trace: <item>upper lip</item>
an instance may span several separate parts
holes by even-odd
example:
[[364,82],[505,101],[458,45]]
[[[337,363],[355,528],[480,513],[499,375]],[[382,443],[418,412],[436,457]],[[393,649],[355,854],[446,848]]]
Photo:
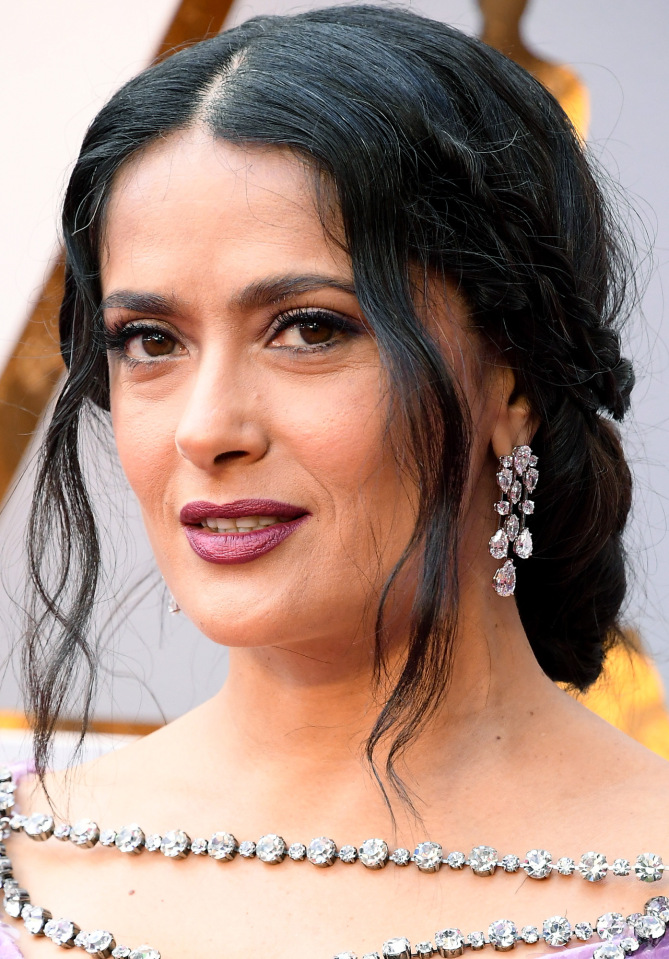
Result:
[[220,504],[204,501],[195,501],[185,504],[180,511],[180,521],[185,524],[197,524],[208,518],[235,518],[249,516],[268,516],[295,519],[309,513],[304,508],[282,502],[265,499],[243,499],[224,504]]

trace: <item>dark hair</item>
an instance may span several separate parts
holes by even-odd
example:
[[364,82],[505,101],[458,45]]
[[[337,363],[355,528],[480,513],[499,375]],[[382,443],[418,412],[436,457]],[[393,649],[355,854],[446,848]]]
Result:
[[[631,479],[612,420],[623,418],[633,381],[631,366],[621,357],[618,333],[631,273],[608,208],[579,140],[558,103],[532,76],[489,47],[446,25],[407,12],[375,6],[341,6],[287,17],[259,17],[177,53],[127,83],[98,114],[87,133],[64,200],[66,287],[60,317],[62,351],[69,371],[45,438],[27,542],[35,597],[25,649],[29,703],[35,718],[37,764],[44,770],[56,718],[68,705],[73,676],[83,668],[85,727],[95,678],[95,643],[86,635],[100,564],[94,517],[79,465],[80,425],[87,410],[108,407],[107,369],[100,333],[99,245],[109,191],[123,162],[171,131],[200,122],[226,141],[281,146],[308,160],[319,179],[332,185],[341,213],[358,299],[375,332],[408,441],[421,503],[415,533],[390,581],[416,549],[422,557],[405,665],[368,741],[368,759],[381,739],[392,738],[387,773],[397,788],[393,762],[441,700],[446,687],[458,606],[456,555],[471,430],[455,377],[416,311],[412,296],[416,274],[447,276],[465,296],[473,325],[501,351],[541,423],[533,443],[542,470],[533,525],[535,556],[519,565],[516,597],[522,622],[541,667],[552,679],[585,688],[598,677],[606,647],[619,635],[618,617],[626,587],[621,536],[630,505]],[[389,582],[377,613],[377,679],[384,667],[384,604]],[[324,226],[328,219],[324,192],[320,193]]]

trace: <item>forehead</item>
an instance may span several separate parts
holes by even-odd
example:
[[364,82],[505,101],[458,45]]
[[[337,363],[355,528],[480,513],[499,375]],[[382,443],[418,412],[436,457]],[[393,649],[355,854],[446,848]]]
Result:
[[217,138],[206,129],[196,128],[174,133],[143,151],[122,167],[113,184],[106,215],[101,261],[103,289],[118,281],[144,282],[151,276],[152,284],[169,284],[171,278],[185,270],[203,281],[276,271],[278,259],[284,271],[348,266],[345,253],[326,236],[316,207],[313,168],[287,150],[272,147],[233,144]]

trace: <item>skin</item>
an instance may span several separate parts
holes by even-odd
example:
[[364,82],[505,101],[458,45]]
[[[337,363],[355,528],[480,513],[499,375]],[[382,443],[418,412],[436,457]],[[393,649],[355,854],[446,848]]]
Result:
[[[232,147],[198,128],[170,136],[127,165],[118,178],[109,208],[102,269],[103,296],[126,290],[173,298],[173,309],[161,317],[111,307],[104,313],[107,326],[148,321],[173,337],[174,350],[151,364],[137,335],[126,347],[136,364],[110,354],[112,417],[121,462],[140,505],[160,569],[182,608],[212,640],[230,646],[230,674],[218,696],[150,737],[70,773],[50,775],[47,781],[57,812],[71,821],[86,816],[116,828],[137,820],[147,832],[182,827],[193,837],[228,828],[241,840],[275,830],[291,842],[329,834],[340,845],[378,835],[407,848],[428,837],[465,852],[481,842],[518,855],[535,846],[577,858],[588,849],[631,858],[646,849],[667,853],[667,765],[574,703],[540,672],[512,601],[497,597],[489,585],[495,564],[487,552],[497,456],[530,439],[536,424],[508,369],[493,360],[468,329],[466,311],[452,291],[435,289],[417,306],[434,329],[462,384],[476,430],[463,525],[461,565],[462,604],[451,685],[444,702],[399,766],[422,818],[394,801],[395,826],[360,754],[384,693],[371,683],[372,624],[377,591],[411,534],[416,492],[398,473],[385,430],[388,390],[373,337],[353,293],[327,285],[271,302],[239,303],[244,289],[282,274],[320,274],[350,287],[352,270],[345,254],[326,238],[314,207],[309,170],[280,150]],[[560,913],[578,922],[614,909],[629,913],[668,886],[610,878],[595,886],[578,878],[531,882],[523,874],[482,880],[467,872],[424,875],[414,869],[315,868],[288,862],[276,867],[238,859],[223,866],[195,858],[172,864],[157,856],[128,857],[99,848],[85,852],[53,841],[40,846],[20,835],[12,840],[17,875],[38,902],[88,928],[112,928],[121,943],[154,945],[167,958],[264,955],[308,959],[352,948],[361,956],[395,934],[417,941],[450,924],[474,931],[505,915],[523,925]],[[251,495],[287,501],[309,510],[310,518],[275,551],[242,566],[214,566],[195,556],[177,519],[182,505],[195,498],[226,502]],[[295,308],[337,311],[358,327],[322,352],[294,352],[305,343],[295,327],[274,338],[270,321]],[[392,597],[389,668],[396,669],[406,637],[406,600]],[[45,808],[46,799],[29,781],[18,792],[25,812]],[[53,945],[24,935],[20,943],[27,957],[52,955]],[[413,573],[407,571],[400,593],[410,595]]]

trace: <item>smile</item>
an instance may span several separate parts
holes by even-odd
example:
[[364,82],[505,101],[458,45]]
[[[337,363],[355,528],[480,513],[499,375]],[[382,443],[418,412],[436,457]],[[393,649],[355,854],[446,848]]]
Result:
[[285,518],[274,516],[249,516],[247,517],[232,518],[218,517],[208,517],[200,523],[201,527],[208,529],[216,533],[246,534],[251,531],[268,527],[283,522],[290,521]]
[[249,562],[273,550],[302,525],[309,517],[309,513],[303,509],[289,504],[266,500],[241,500],[222,505],[205,502],[192,502],[182,508],[180,516],[188,542],[195,553],[205,561],[225,565],[231,565]]

